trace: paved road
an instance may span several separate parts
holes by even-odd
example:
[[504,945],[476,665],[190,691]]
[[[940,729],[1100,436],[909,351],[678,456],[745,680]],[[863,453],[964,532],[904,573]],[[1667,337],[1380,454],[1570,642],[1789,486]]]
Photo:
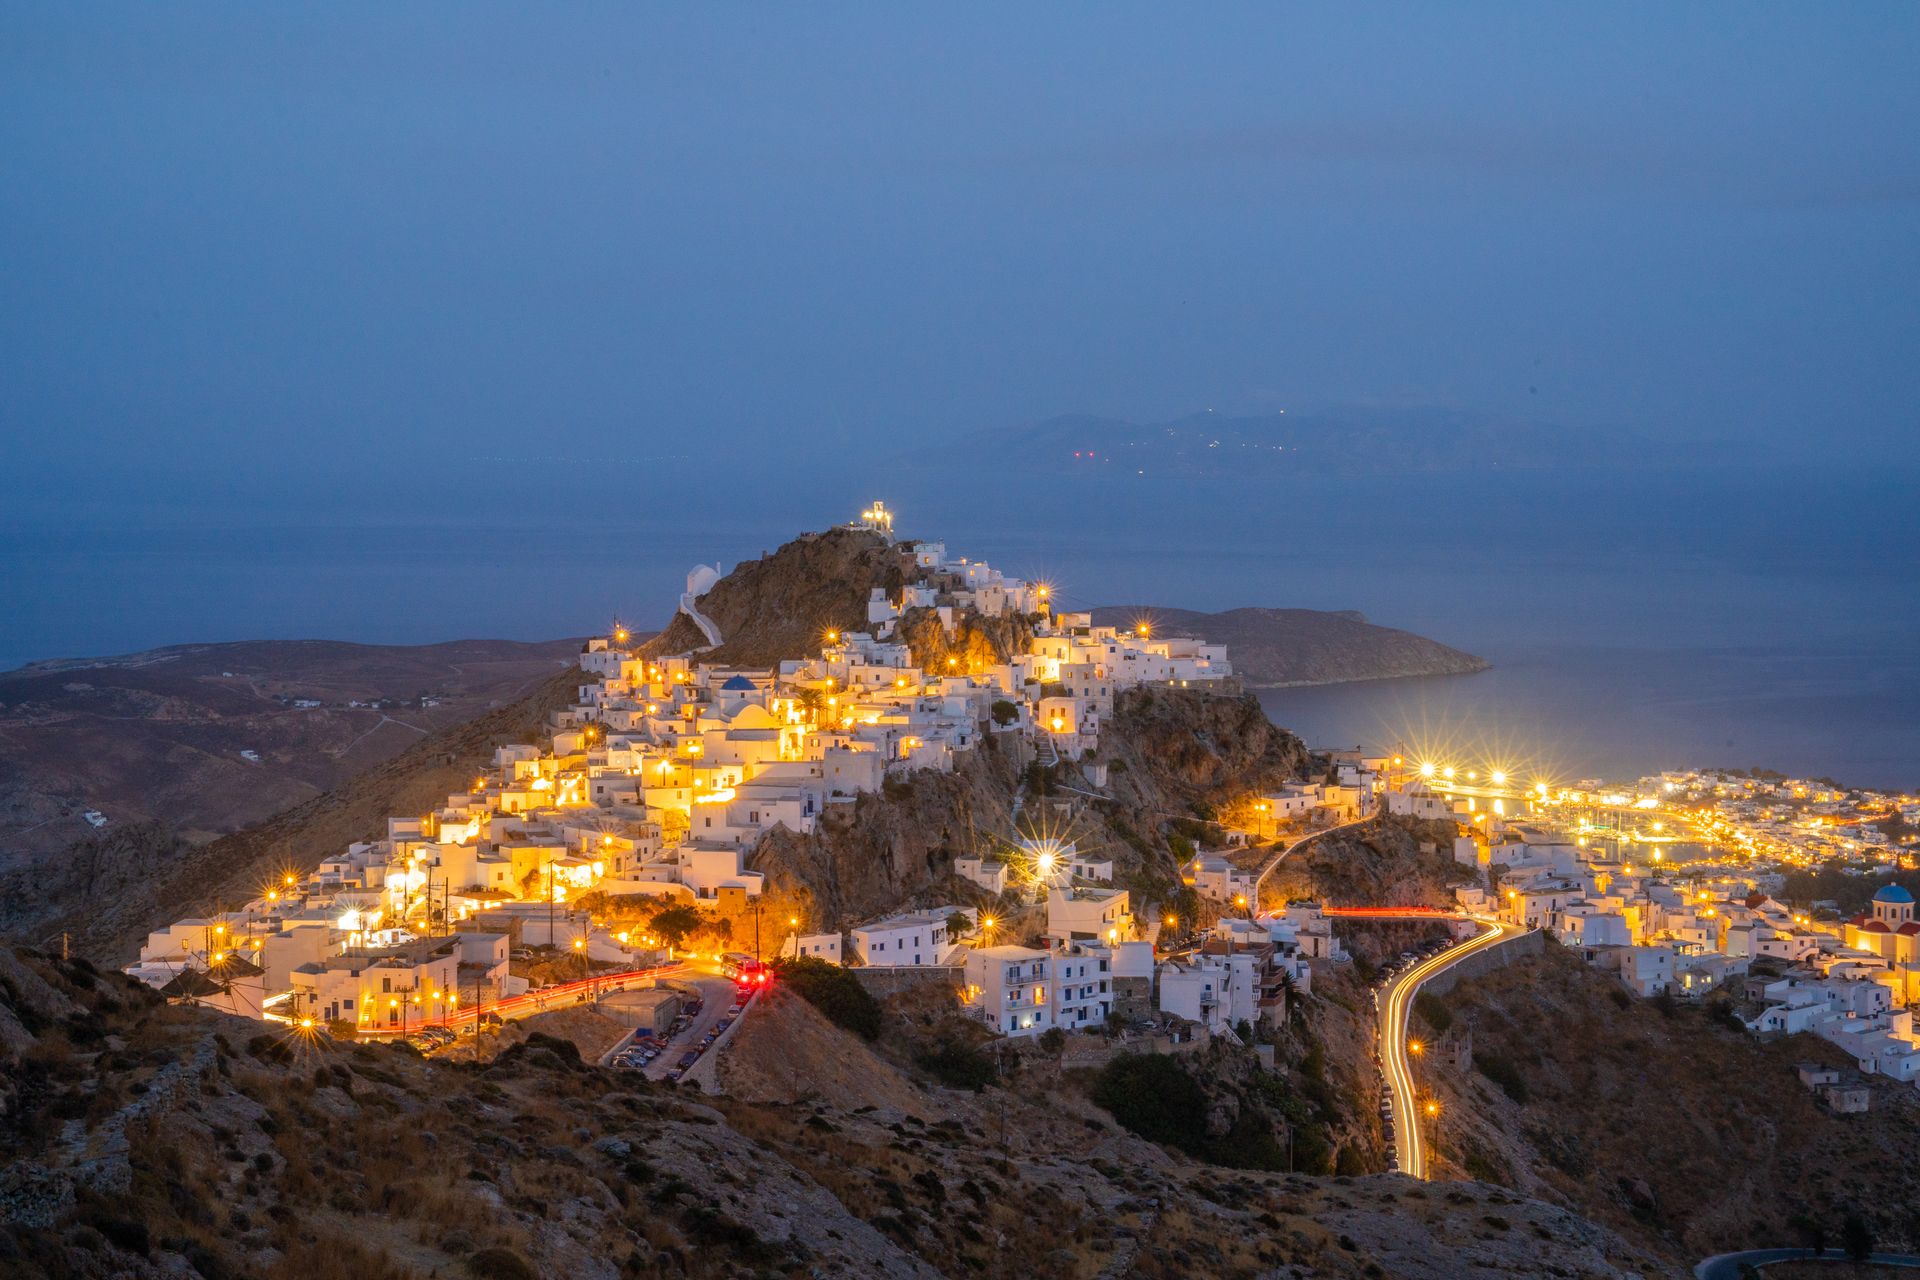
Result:
[[[1838,1262],[1847,1261],[1840,1249],[1828,1249],[1819,1255],[1804,1247],[1754,1250],[1724,1254],[1708,1258],[1696,1265],[1694,1273],[1698,1280],[1740,1280],[1744,1268],[1759,1268],[1775,1262],[1810,1259],[1818,1256],[1824,1260]],[[1869,1260],[1877,1265],[1920,1270],[1920,1255],[1875,1253]]]
[[700,1013],[686,1030],[673,1038],[662,1053],[644,1069],[644,1075],[653,1080],[664,1079],[685,1052],[696,1048],[708,1029],[728,1012],[735,996],[736,987],[733,981],[725,976],[702,972],[687,972],[677,976],[676,982],[689,983],[698,989],[704,1002]]
[[1417,962],[1391,979],[1379,992],[1379,1039],[1386,1080],[1392,1100],[1396,1158],[1399,1171],[1424,1180],[1427,1176],[1425,1142],[1413,1076],[1408,1062],[1407,1025],[1414,998],[1421,984],[1478,951],[1526,932],[1516,925],[1482,920],[1483,934]]

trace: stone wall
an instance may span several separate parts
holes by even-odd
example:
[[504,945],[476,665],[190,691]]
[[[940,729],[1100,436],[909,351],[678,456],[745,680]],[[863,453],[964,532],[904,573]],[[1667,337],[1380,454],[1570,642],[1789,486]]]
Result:
[[944,987],[957,993],[964,984],[964,969],[959,966],[861,966],[848,969],[876,999],[931,985]]
[[1459,979],[1481,975],[1506,966],[1518,959],[1544,954],[1547,934],[1537,929],[1493,945],[1475,953],[1421,984],[1420,991],[1442,996],[1450,991]]

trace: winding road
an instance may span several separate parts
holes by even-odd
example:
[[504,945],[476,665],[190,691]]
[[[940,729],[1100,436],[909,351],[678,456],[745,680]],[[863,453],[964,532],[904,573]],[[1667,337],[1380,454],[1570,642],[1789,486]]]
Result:
[[1415,1084],[1408,1059],[1407,1030],[1412,1003],[1421,985],[1472,954],[1527,932],[1518,926],[1475,917],[1485,928],[1479,936],[1419,961],[1388,981],[1379,993],[1379,1035],[1384,1073],[1392,1101],[1394,1140],[1398,1171],[1423,1180],[1427,1177],[1425,1138],[1421,1128]]
[[[1840,1249],[1828,1249],[1819,1253],[1807,1248],[1776,1248],[1744,1251],[1719,1255],[1705,1259],[1694,1268],[1694,1275],[1700,1280],[1734,1280],[1772,1264],[1787,1261],[1819,1259],[1824,1262],[1844,1262],[1849,1259]],[[1920,1255],[1884,1253],[1870,1255],[1869,1262],[1880,1266],[1907,1269],[1920,1268]]]

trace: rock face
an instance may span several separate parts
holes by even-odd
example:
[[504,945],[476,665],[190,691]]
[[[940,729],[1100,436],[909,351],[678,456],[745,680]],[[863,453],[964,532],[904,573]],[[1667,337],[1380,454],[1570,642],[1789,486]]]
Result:
[[955,857],[999,851],[1024,831],[1060,836],[1115,860],[1117,879],[1145,901],[1165,902],[1180,882],[1168,836],[1170,820],[1193,822],[1312,769],[1312,758],[1297,738],[1267,721],[1255,698],[1163,689],[1130,691],[1118,699],[1114,716],[1103,729],[1100,759],[1109,767],[1104,790],[1094,790],[1071,764],[1040,770],[1029,745],[1015,735],[987,733],[978,749],[958,757],[952,774],[920,773],[845,805],[833,806],[811,835],[778,830],[763,838],[750,855],[751,866],[768,874],[776,889],[810,901],[813,918],[848,923],[909,904],[974,900],[973,887],[951,876]]
[[[878,586],[895,598],[914,570],[910,554],[877,534],[843,527],[801,536],[761,559],[742,562],[698,599],[698,608],[720,628],[723,644],[702,654],[702,661],[741,666],[770,666],[781,660],[817,651],[827,630],[864,630],[870,590]],[[649,655],[680,653],[706,647],[706,639],[690,619],[677,613],[663,632],[645,647]]]
[[1210,613],[1137,605],[1103,607],[1092,611],[1096,625],[1130,626],[1146,617],[1159,633],[1192,636],[1228,646],[1233,668],[1248,687],[1280,687],[1415,676],[1469,674],[1488,669],[1489,664],[1480,658],[1408,632],[1371,624],[1361,613],[1251,607]]
[[536,1035],[483,1062],[424,1061],[408,1050],[288,1036],[227,1016],[164,1005],[154,993],[83,964],[0,951],[0,1024],[34,1028],[20,1045],[0,1045],[0,1081],[22,1104],[0,1112],[0,1272],[28,1277],[353,1276],[389,1280],[465,1275],[615,1280],[629,1275],[1018,1276],[1044,1268],[1059,1277],[1556,1275],[1602,1279],[1673,1273],[1608,1232],[1554,1207],[1475,1182],[1422,1187],[1393,1176],[1329,1179],[1205,1166],[1124,1132],[1048,1060],[1009,1061],[1007,1083],[978,1093],[931,1085],[887,1039],[868,1047],[779,989],[747,1018],[720,1068],[742,1093],[707,1106],[673,1087],[583,1065],[571,1042]]

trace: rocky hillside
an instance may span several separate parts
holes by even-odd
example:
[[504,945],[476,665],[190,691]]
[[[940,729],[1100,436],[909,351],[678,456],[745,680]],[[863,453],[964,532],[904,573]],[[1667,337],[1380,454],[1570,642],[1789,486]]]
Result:
[[1143,619],[1151,619],[1157,633],[1198,637],[1210,643],[1226,644],[1236,673],[1248,687],[1267,688],[1416,676],[1469,674],[1489,669],[1486,660],[1412,633],[1372,624],[1360,612],[1248,607],[1209,613],[1141,605],[1106,606],[1092,611],[1096,625],[1131,626]]
[[521,699],[429,736],[394,757],[259,824],[199,846],[189,846],[158,825],[109,830],[36,867],[0,873],[0,932],[39,942],[68,931],[75,948],[107,964],[131,961],[148,931],[169,920],[256,895],[260,886],[287,869],[310,870],[321,858],[355,841],[383,834],[388,816],[422,812],[466,787],[500,742],[532,740],[551,711],[570,703],[581,677],[577,667],[550,677]]
[[1820,1105],[1794,1074],[1796,1061],[1851,1067],[1846,1055],[1808,1035],[1763,1043],[1727,1023],[1718,998],[1702,1007],[1662,1000],[1640,1001],[1563,949],[1549,946],[1545,954],[1460,983],[1442,999],[1438,1017],[1471,1030],[1475,1069],[1465,1074],[1428,1064],[1426,1076],[1441,1096],[1445,1113],[1438,1148],[1448,1174],[1490,1180],[1571,1209],[1650,1249],[1686,1258],[1745,1248],[1808,1244],[1817,1230],[1836,1245],[1846,1216],[1857,1213],[1872,1224],[1882,1249],[1912,1251],[1920,1241],[1920,1176],[1911,1157],[1920,1141],[1920,1099],[1911,1085],[1874,1078],[1870,1113],[1837,1116]]
[[1478,871],[1453,860],[1452,843],[1461,828],[1453,822],[1381,816],[1350,830],[1341,831],[1312,842],[1283,862],[1270,879],[1273,894],[1281,898],[1313,898],[1348,906],[1454,906],[1453,888],[1480,880]]
[[283,641],[179,646],[117,657],[40,662],[0,675],[0,871],[50,856],[95,831],[81,816],[90,809],[105,814],[109,830],[157,821],[191,844],[247,827],[334,787],[438,732],[524,695],[531,686],[571,663],[579,642],[468,641],[422,646],[378,646],[319,641]]
[[1215,1167],[1130,1134],[1087,1097],[1085,1080],[1030,1052],[980,1091],[945,1087],[898,1056],[895,1029],[869,1047],[784,991],[747,1021],[721,1068],[737,1096],[715,1101],[581,1065],[571,1042],[537,1035],[482,1063],[425,1062],[404,1048],[344,1048],[161,1002],[151,993],[84,965],[0,950],[0,1270],[24,1280],[243,1276],[277,1280],[786,1275],[1166,1276],[1661,1276],[1675,1271],[1567,1211],[1485,1185],[1418,1186],[1394,1176],[1327,1179]]
[[1135,890],[1136,907],[1169,902],[1178,891],[1179,875],[1171,838],[1310,768],[1310,757],[1298,739],[1270,724],[1251,696],[1218,696],[1187,690],[1139,690],[1123,695],[1103,732],[1101,756],[1109,771],[1105,789],[1093,789],[1075,765],[1040,768],[1029,745],[1015,736],[988,734],[979,749],[960,757],[952,774],[917,774],[847,805],[833,806],[812,834],[772,832],[750,853],[750,865],[768,873],[774,890],[795,895],[816,919],[852,923],[864,916],[914,903],[972,901],[978,891],[951,876],[954,858],[1001,850],[1021,833],[1043,833],[1074,840],[1081,849],[1113,856],[1120,881]]
[[[877,586],[896,597],[914,569],[905,544],[891,544],[877,534],[841,527],[822,532],[805,534],[759,559],[741,562],[695,603],[718,626],[724,643],[702,659],[723,664],[762,667],[817,651],[826,632],[865,629],[869,594]],[[649,654],[672,654],[704,647],[706,639],[688,618],[676,613],[664,630],[646,647]]]

